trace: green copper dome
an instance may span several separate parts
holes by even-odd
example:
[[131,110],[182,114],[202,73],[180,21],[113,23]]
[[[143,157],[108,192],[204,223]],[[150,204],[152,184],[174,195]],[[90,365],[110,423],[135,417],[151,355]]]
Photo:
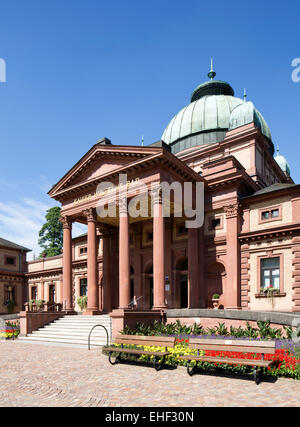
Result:
[[248,101],[236,107],[232,112],[230,118],[229,126],[229,130],[235,129],[246,124],[254,123],[256,127],[260,129],[263,134],[272,142],[272,136],[269,128],[265,120],[259,111],[254,107],[253,103]]
[[[218,80],[212,80],[216,75],[212,68],[208,76],[212,79],[200,85],[194,90],[191,99],[191,103],[174,116],[166,128],[161,138],[166,144],[170,145],[171,150],[174,154],[188,148],[192,147],[220,142],[224,140],[229,129],[241,126],[243,122],[249,120],[259,127],[264,135],[271,141],[271,134],[268,126],[261,114],[254,108],[253,104],[243,107],[245,103],[243,100],[234,96],[234,91],[228,83]],[[232,115],[235,110],[234,117]],[[273,144],[272,149],[274,153]]]
[[277,148],[277,154],[274,159],[283,171],[289,176],[291,176],[291,171],[290,166],[285,157],[284,156],[279,154],[279,148]]

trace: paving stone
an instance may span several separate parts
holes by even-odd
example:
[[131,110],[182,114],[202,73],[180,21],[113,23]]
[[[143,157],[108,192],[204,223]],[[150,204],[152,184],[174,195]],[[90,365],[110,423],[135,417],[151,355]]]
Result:
[[0,406],[21,407],[52,407],[57,406],[68,407],[73,406],[102,407],[197,407],[206,406],[210,407],[225,406],[300,406],[300,381],[280,378],[275,382],[264,381],[258,386],[250,379],[232,376],[228,377],[199,374],[189,378],[184,368],[168,369],[157,372],[151,367],[123,363],[115,366],[110,365],[106,356],[102,355],[100,349],[94,349],[90,351],[86,349],[49,346],[17,341],[0,342]]

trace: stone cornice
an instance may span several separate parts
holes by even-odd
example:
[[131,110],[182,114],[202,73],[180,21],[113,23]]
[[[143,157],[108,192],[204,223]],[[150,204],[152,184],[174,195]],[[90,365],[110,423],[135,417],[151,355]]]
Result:
[[292,223],[292,224],[275,227],[268,229],[251,231],[249,232],[239,234],[238,238],[241,243],[245,243],[253,241],[263,240],[272,238],[285,237],[293,236],[296,234],[300,234],[300,223]]

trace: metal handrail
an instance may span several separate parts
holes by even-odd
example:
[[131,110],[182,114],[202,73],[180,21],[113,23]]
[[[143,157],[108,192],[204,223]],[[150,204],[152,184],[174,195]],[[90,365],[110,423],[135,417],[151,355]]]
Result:
[[137,307],[139,305],[137,304],[139,300],[140,300],[144,297],[142,296],[141,296],[137,298],[132,300],[128,305],[128,307],[134,307],[136,303]]
[[106,327],[100,324],[96,325],[95,325],[91,330],[89,334],[88,341],[88,350],[90,350],[90,340],[91,334],[96,327],[101,327],[105,329],[107,337],[107,348],[109,345],[109,335]]

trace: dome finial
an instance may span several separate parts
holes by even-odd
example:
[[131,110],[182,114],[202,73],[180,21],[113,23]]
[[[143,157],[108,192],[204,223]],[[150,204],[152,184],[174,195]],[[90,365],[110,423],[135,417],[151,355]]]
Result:
[[209,73],[208,72],[208,76],[212,81],[216,75],[216,74],[213,67],[213,58],[211,58],[211,69]]
[[244,103],[246,103],[247,97],[246,87],[244,90],[244,96],[243,94],[244,99]]
[[279,146],[278,144],[277,146],[277,156],[278,156],[280,151]]

